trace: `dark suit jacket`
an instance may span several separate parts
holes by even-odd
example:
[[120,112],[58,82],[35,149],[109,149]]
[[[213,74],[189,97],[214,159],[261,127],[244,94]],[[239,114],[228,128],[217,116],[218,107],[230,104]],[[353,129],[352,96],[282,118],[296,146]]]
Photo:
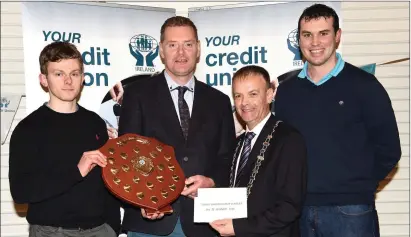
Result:
[[[285,123],[281,122],[276,129],[264,156],[264,159],[254,182],[247,202],[248,208],[248,218],[238,219],[233,220],[234,229],[237,237],[300,237],[299,224],[299,219],[306,190],[306,147],[302,135],[296,130]],[[277,120],[272,114],[257,139],[251,151],[248,162],[239,177],[239,187],[247,187],[253,169],[256,161],[267,135],[271,133]],[[244,134],[238,137],[240,143],[244,139]],[[237,152],[239,154],[240,147]],[[237,153],[235,157],[239,157]]]
[[[229,97],[217,90],[195,79],[193,105],[188,134],[187,142],[185,141],[175,107],[163,72],[156,76],[136,82],[125,90],[119,124],[119,135],[127,133],[133,133],[155,138],[164,143],[174,147],[177,160],[181,166],[187,178],[193,175],[202,175],[212,178],[217,186],[227,186],[228,176],[226,170],[230,168],[232,151],[235,144],[235,133],[233,117]],[[160,235],[165,235],[172,232],[179,216],[181,221],[183,230],[186,236],[212,236],[216,234],[208,224],[193,224],[194,202],[191,198],[181,196],[172,205],[174,213],[155,221],[144,219],[139,208],[135,208],[126,204],[123,222],[123,230]]]

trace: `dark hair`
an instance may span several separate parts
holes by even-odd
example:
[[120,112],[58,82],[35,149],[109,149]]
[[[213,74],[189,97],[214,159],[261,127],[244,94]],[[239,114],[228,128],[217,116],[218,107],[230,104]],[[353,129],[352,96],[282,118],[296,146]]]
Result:
[[42,74],[46,75],[48,74],[47,67],[49,62],[58,62],[64,59],[77,59],[79,62],[80,68],[82,73],[84,72],[84,68],[82,56],[80,52],[78,50],[75,45],[67,42],[53,42],[44,47],[39,56],[40,70]]
[[164,23],[161,28],[160,33],[160,42],[163,42],[164,40],[164,35],[166,28],[171,27],[187,26],[191,27],[194,31],[196,40],[198,40],[198,36],[197,29],[195,25],[189,18],[180,16],[173,16],[175,17],[168,18]]
[[335,10],[330,7],[323,4],[315,4],[305,9],[301,15],[298,21],[298,25],[297,40],[299,41],[300,36],[301,22],[304,18],[305,21],[309,21],[313,19],[319,19],[320,17],[324,17],[325,19],[329,18],[333,18],[333,23],[334,33],[336,33],[339,29],[339,18]]
[[263,77],[266,83],[267,87],[267,89],[271,87],[270,78],[269,74],[267,70],[260,66],[254,65],[250,65],[241,68],[237,71],[235,72],[233,76],[232,81],[239,79],[243,79],[249,76],[255,75],[259,76],[258,75]]

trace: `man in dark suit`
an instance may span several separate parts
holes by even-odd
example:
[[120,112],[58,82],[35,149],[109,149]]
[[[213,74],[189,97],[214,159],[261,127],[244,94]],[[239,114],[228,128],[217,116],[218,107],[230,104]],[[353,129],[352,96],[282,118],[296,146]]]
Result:
[[263,68],[258,66],[246,66],[237,71],[233,77],[233,94],[236,110],[246,125],[246,132],[238,137],[238,143],[234,153],[230,177],[230,187],[247,187],[248,201],[247,200],[248,218],[218,220],[211,223],[212,227],[216,229],[222,236],[255,237],[300,237],[298,220],[301,212],[306,188],[306,151],[305,142],[299,132],[287,124],[276,119],[270,112],[270,107],[274,94],[273,89],[270,85],[269,73]]
[[173,212],[170,216],[157,213],[147,216],[144,210],[126,205],[123,222],[123,230],[128,230],[128,237],[165,236],[191,236],[202,237],[214,236],[218,234],[207,224],[194,224],[193,220],[194,212],[194,203],[193,198],[197,196],[197,188],[208,188],[217,186],[228,186],[228,175],[226,171],[230,167],[231,153],[235,144],[235,132],[231,106],[229,97],[221,92],[197,80],[194,76],[195,67],[200,55],[200,43],[198,39],[197,30],[192,21],[185,17],[177,16],[166,20],[161,29],[160,50],[160,55],[165,66],[165,71],[158,75],[135,83],[125,90],[119,124],[119,135],[127,133],[134,133],[155,138],[166,144],[174,146],[176,157],[186,176],[186,187],[179,198],[172,204]]

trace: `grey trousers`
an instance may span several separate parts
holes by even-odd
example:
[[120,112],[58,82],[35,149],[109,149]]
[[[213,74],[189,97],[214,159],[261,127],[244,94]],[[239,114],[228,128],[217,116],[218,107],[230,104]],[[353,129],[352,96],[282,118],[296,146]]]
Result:
[[103,225],[96,227],[92,229],[84,230],[70,230],[64,229],[60,227],[56,227],[36,225],[30,225],[29,232],[29,237],[117,237],[115,231],[107,224],[103,224]]

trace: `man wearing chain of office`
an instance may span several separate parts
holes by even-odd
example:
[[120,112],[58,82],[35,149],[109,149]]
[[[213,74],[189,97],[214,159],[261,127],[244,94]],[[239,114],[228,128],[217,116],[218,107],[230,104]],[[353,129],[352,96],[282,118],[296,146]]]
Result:
[[234,152],[230,176],[230,187],[247,187],[248,198],[247,202],[248,212],[247,218],[218,220],[209,224],[219,232],[221,236],[258,237],[300,237],[299,221],[306,189],[306,147],[302,135],[295,129],[289,125],[277,119],[270,111],[270,105],[275,94],[275,88],[271,87],[269,74],[265,69],[259,66],[250,65],[242,68],[234,74],[232,88],[236,111],[246,125],[246,132],[239,136],[237,146]]

